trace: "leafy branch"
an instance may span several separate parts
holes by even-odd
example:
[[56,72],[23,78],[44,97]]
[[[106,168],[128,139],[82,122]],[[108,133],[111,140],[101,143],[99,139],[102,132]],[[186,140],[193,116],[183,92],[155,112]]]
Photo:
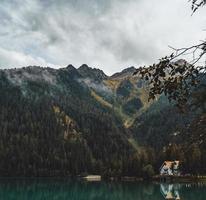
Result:
[[[168,56],[161,58],[158,64],[153,64],[148,67],[144,66],[139,68],[133,75],[138,75],[144,79],[148,81],[150,88],[149,96],[149,100],[154,99],[158,96],[162,94],[166,95],[170,101],[174,100],[179,108],[183,111],[185,110],[190,98],[189,97],[193,92],[195,87],[197,86],[201,79],[200,76],[205,76],[206,70],[205,62],[203,66],[197,66],[206,54],[206,39],[197,44],[189,47],[179,48],[169,47],[175,52]],[[206,0],[188,0],[192,2],[192,12],[194,13],[200,7],[206,5]],[[192,56],[192,59],[187,62],[181,58],[185,56]]]
[[198,77],[202,72],[206,68],[200,67],[196,67],[188,63],[184,60],[179,60],[175,62],[173,60],[177,57],[173,54],[160,59],[159,64],[154,64],[148,67],[140,67],[134,74],[138,75],[149,83],[150,89],[149,96],[149,100],[154,100],[158,96],[162,94],[166,95],[170,101],[175,100],[177,103],[177,105],[183,112],[187,103],[192,90],[190,89],[196,87],[198,83]]
[[191,65],[194,65],[199,62],[206,53],[206,41],[204,41],[200,43],[199,44],[188,47],[182,48],[176,48],[169,46],[173,51],[174,49],[174,56],[172,57],[172,61],[173,60],[181,56],[185,56],[192,55],[192,60],[188,61]]
[[189,2],[192,2],[192,11],[193,13],[197,11],[198,8],[204,6],[206,4],[206,0],[189,0]]

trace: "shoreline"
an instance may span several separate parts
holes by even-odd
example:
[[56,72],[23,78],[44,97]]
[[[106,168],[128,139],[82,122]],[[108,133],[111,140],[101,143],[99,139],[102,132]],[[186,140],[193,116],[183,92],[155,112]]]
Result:
[[100,175],[89,175],[85,176],[36,176],[38,177],[30,176],[13,176],[15,177],[9,176],[4,176],[0,177],[0,180],[9,179],[26,179],[30,180],[35,179],[54,179],[74,180],[80,180],[90,182],[94,182],[109,181],[113,182],[117,181],[128,182],[147,182],[166,183],[189,183],[206,182],[206,176],[161,176],[157,175],[150,178],[136,177],[125,176],[121,177],[103,177]]
[[168,183],[166,182],[173,183],[189,183],[202,182],[206,182],[206,176],[160,176],[159,175],[152,177],[153,182],[154,181],[161,182],[165,183],[164,182]]

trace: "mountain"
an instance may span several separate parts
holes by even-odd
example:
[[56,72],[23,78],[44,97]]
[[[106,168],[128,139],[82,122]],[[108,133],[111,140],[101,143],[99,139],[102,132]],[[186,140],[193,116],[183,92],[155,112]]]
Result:
[[[109,103],[97,94],[102,92],[103,89],[97,83],[104,77],[106,78],[100,70],[92,69],[84,66],[77,69],[70,65],[68,67],[57,70],[49,68],[44,68],[32,66],[20,69],[0,70],[0,89],[1,93],[0,100],[1,104],[0,113],[1,118],[0,123],[1,141],[0,148],[2,161],[0,165],[0,175],[10,176],[16,176],[20,175],[29,176],[75,175],[85,173],[99,173],[103,174],[112,173],[119,173],[120,165],[137,152],[127,140],[126,129],[122,126],[121,118],[115,114]],[[123,170],[127,173],[128,169],[126,163]],[[111,95],[108,88],[105,87],[105,92]],[[89,76],[90,72],[94,75],[91,79]]]
[[97,82],[102,82],[102,81],[107,79],[107,75],[106,74],[105,75],[103,71],[99,69],[93,68],[88,67],[88,65],[84,64],[78,68],[78,72],[85,78],[87,78]]
[[136,68],[134,67],[130,67],[128,68],[127,68],[123,70],[120,72],[116,73],[111,76],[111,79],[117,79],[126,78],[132,75],[133,75],[133,74],[136,70]]
[[148,102],[149,85],[139,77],[132,75],[136,69],[132,67],[110,76],[105,75],[103,71],[95,68],[91,68],[85,64],[78,68],[68,64],[67,68],[56,69],[31,66],[19,69],[12,69],[0,70],[0,151],[0,176],[64,176],[81,175],[91,173],[106,176],[146,176],[146,170],[150,164],[156,171],[164,158],[158,158],[154,155],[158,153],[172,141],[177,141],[177,137],[173,137],[175,133],[192,120],[192,116],[181,116],[163,95],[152,102]]

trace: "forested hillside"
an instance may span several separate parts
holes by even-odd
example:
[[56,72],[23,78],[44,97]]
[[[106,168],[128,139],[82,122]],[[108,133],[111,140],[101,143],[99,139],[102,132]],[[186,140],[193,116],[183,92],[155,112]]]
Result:
[[195,155],[190,167],[190,171],[196,173],[195,169],[197,161],[200,170],[203,174],[206,169],[201,166],[205,166],[206,159],[204,155],[204,138],[200,141],[198,136],[202,129],[193,130],[192,123],[194,123],[197,116],[205,118],[201,113],[190,113],[186,115],[180,114],[172,104],[171,105],[163,95],[152,102],[148,102],[148,84],[137,76],[133,76],[135,68],[131,67],[108,78],[103,71],[83,65],[77,69],[70,65],[68,67],[59,69],[45,68],[33,66],[20,69],[0,70],[0,176],[66,176],[90,174],[100,174],[104,176],[150,176],[156,172],[164,159],[180,159],[187,162],[187,154],[184,148],[187,142],[191,141],[191,150]]

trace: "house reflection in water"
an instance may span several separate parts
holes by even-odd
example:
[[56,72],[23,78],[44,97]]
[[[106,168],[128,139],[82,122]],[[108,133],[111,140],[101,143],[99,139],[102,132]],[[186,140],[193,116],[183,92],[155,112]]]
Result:
[[161,184],[160,186],[160,190],[165,199],[170,200],[180,200],[179,189],[180,191],[180,185],[178,184],[168,184],[164,183],[166,184]]

